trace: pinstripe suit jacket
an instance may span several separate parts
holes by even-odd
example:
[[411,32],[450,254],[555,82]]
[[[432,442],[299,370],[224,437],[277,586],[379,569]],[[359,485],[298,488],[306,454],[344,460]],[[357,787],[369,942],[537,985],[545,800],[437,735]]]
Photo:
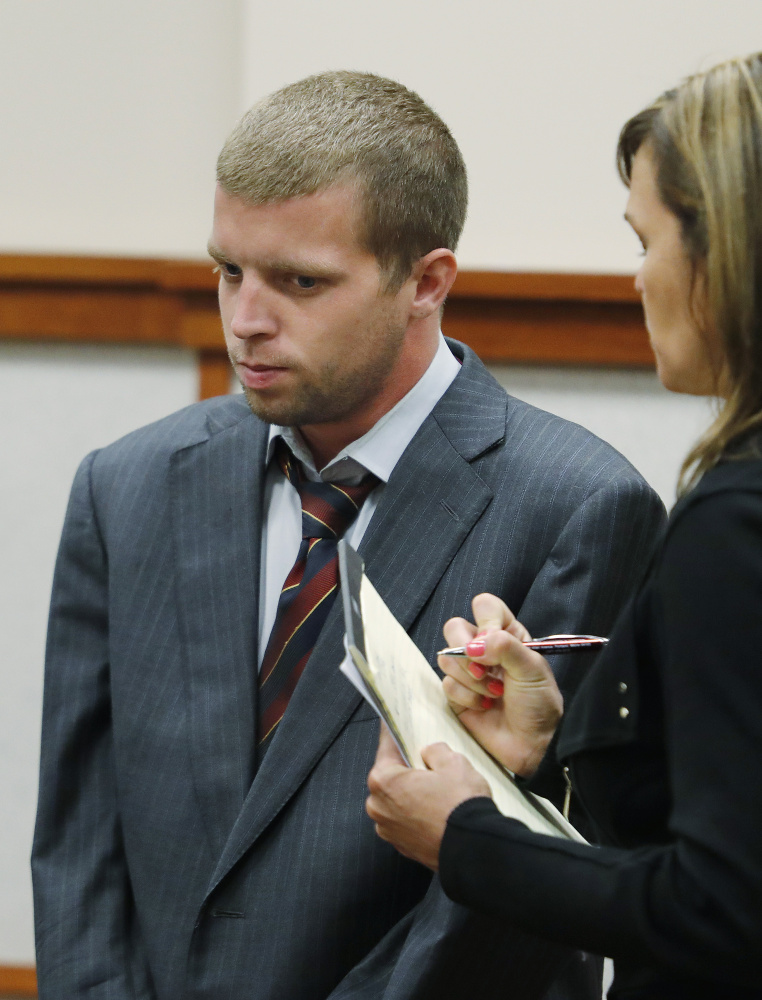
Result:
[[[266,429],[240,396],[197,403],[86,458],[74,482],[54,580],[46,669],[40,799],[33,855],[40,997],[185,1000],[335,1000],[339,998],[528,997],[541,995],[560,955],[541,942],[497,926],[448,901],[428,873],[377,839],[364,813],[365,780],[375,752],[378,723],[337,669],[342,653],[343,622],[337,601],[261,768],[253,778],[260,527]],[[657,498],[622,457],[583,429],[508,397],[469,350],[452,345],[464,362],[460,373],[408,447],[385,488],[361,547],[370,579],[427,656],[434,655],[447,617],[468,614],[471,595],[486,589],[501,595],[535,634],[569,630],[605,632],[643,564],[663,512]]]

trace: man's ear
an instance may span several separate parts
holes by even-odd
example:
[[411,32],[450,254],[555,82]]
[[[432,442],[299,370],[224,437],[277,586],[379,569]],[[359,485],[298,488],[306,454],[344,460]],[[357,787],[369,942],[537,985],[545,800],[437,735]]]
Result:
[[416,281],[415,293],[410,306],[410,319],[422,319],[440,310],[457,274],[457,262],[453,252],[445,248],[438,248],[421,258],[414,267],[411,277]]

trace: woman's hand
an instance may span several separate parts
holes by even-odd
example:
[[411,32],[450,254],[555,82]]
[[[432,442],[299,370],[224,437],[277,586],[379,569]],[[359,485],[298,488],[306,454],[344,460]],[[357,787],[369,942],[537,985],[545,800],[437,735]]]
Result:
[[448,817],[454,808],[467,799],[491,794],[486,780],[459,754],[454,753],[442,742],[423,749],[422,756],[428,770],[414,769],[406,766],[386,726],[382,722],[378,751],[374,765],[368,776],[368,786],[371,793],[366,802],[366,811],[375,824],[377,835],[389,842],[401,853],[437,871],[440,846]]
[[466,646],[468,657],[439,656],[439,666],[446,675],[442,685],[449,702],[463,724],[486,750],[512,771],[529,778],[539,766],[563,713],[563,699],[547,662],[540,654],[521,645],[532,637],[500,599],[490,594],[480,594],[472,602],[475,625],[459,618],[448,621],[443,629],[448,646]]

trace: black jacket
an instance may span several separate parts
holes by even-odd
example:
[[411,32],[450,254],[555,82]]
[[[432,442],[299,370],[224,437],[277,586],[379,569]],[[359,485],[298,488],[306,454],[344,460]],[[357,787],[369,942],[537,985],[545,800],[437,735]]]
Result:
[[762,459],[748,456],[718,465],[673,509],[667,532],[643,585],[620,619],[611,640],[570,705],[558,743],[558,755],[570,765],[574,789],[581,797],[606,847],[583,846],[532,834],[518,822],[502,818],[489,799],[472,799],[451,815],[440,856],[442,884],[453,899],[543,934],[553,940],[614,957],[616,974],[610,997],[688,998],[762,997]]

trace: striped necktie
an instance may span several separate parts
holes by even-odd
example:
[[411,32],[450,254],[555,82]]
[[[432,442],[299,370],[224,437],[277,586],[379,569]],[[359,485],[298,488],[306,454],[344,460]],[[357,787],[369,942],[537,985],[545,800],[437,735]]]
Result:
[[311,482],[302,476],[300,465],[284,444],[279,450],[278,460],[285,475],[299,492],[302,506],[302,540],[296,560],[283,585],[273,626],[259,674],[259,693],[258,760],[262,759],[272,739],[329,613],[339,587],[337,543],[357,515],[366,497],[380,481],[370,473],[356,486],[337,485],[325,482]]

